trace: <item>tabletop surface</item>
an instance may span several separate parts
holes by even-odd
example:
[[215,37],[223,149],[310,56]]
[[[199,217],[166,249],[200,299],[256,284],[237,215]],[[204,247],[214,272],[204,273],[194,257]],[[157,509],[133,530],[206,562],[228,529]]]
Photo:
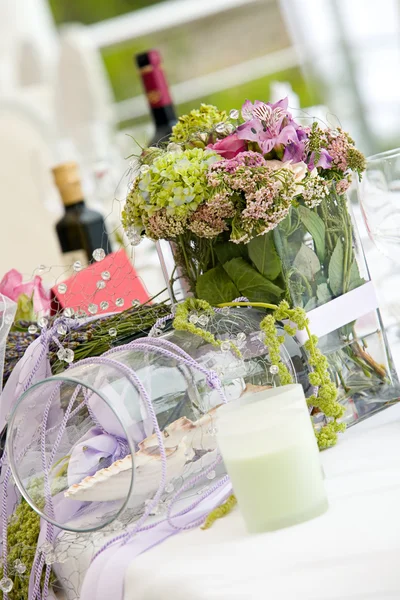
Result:
[[241,600],[249,599],[294,600],[382,600],[400,598],[400,405],[396,405],[349,429],[336,447],[321,454],[330,506],[327,513],[311,521],[275,532],[248,536],[238,508],[205,532],[199,529],[177,535],[132,561],[126,573],[124,600]]

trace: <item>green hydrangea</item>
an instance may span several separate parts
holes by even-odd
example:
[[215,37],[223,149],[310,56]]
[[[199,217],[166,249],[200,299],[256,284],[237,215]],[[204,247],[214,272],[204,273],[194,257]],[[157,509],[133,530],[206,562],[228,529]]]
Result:
[[142,165],[140,174],[136,181],[133,189],[128,196],[123,213],[123,224],[125,228],[133,226],[153,239],[166,238],[173,238],[180,233],[179,224],[185,223],[188,217],[201,203],[209,198],[211,190],[207,183],[206,175],[210,165],[220,159],[214,151],[197,148],[187,150],[175,152],[164,152],[156,157],[150,165]]
[[225,111],[219,111],[214,105],[201,104],[199,109],[192,110],[189,114],[179,117],[178,123],[173,128],[171,136],[171,141],[179,144],[183,144],[192,147],[194,146],[203,148],[211,141],[210,136],[213,130],[218,123],[227,121],[228,117]]

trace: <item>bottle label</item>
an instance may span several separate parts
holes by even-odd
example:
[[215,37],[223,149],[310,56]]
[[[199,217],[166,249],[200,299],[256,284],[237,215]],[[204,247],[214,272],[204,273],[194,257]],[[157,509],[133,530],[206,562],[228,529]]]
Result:
[[149,103],[152,108],[160,108],[172,104],[168,86],[162,67],[149,65],[140,70],[144,86]]

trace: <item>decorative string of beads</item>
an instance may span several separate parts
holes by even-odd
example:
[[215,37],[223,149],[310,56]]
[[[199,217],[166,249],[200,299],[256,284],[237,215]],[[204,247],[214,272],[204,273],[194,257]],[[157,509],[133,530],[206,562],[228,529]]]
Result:
[[47,327],[49,322],[47,318],[45,317],[40,317],[37,322],[40,328],[43,329]]
[[57,330],[57,334],[60,335],[66,335],[68,330],[67,331],[67,327],[63,324],[62,323],[58,325]]
[[98,311],[98,305],[93,303],[90,303],[88,306],[88,312],[93,315],[95,315]]
[[16,573],[20,574],[20,575],[25,573],[27,569],[27,566],[19,559],[18,559],[14,561],[13,566]]
[[57,353],[57,356],[60,361],[63,361],[69,364],[73,362],[74,358],[74,351],[69,348],[60,348]]
[[7,577],[3,577],[0,581],[0,590],[4,593],[8,593],[12,591],[14,585],[13,581],[9,578]]
[[64,283],[60,283],[57,288],[58,293],[63,295],[64,294],[67,292],[67,285]]
[[80,272],[83,268],[83,266],[81,262],[79,261],[75,261],[73,265],[73,268],[74,272]]

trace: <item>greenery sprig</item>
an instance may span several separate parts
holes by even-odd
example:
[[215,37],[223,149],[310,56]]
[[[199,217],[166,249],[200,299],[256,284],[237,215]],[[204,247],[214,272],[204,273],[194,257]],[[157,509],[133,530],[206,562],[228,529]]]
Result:
[[[327,359],[317,347],[318,338],[310,333],[309,322],[305,310],[297,307],[291,309],[287,301],[283,301],[278,305],[259,302],[230,302],[217,305],[221,307],[249,306],[266,309],[270,311],[262,320],[260,324],[261,331],[265,334],[264,342],[268,348],[272,365],[277,366],[280,379],[283,386],[294,382],[291,375],[281,358],[280,350],[285,337],[278,335],[276,324],[280,321],[288,321],[284,326],[284,330],[290,335],[295,335],[296,331],[305,330],[309,338],[304,345],[309,357],[308,361],[313,370],[309,375],[309,382],[319,390],[307,399],[308,405],[324,413],[330,421],[318,431],[315,431],[319,447],[322,450],[335,445],[337,441],[337,434],[345,430],[345,424],[337,422],[343,416],[345,408],[337,401],[337,389],[330,377]],[[210,332],[197,326],[189,321],[189,316],[194,310],[203,311],[209,316],[214,314],[214,308],[204,300],[189,298],[177,306],[173,326],[177,330],[187,331],[200,337],[215,347],[221,347],[221,342]]]

